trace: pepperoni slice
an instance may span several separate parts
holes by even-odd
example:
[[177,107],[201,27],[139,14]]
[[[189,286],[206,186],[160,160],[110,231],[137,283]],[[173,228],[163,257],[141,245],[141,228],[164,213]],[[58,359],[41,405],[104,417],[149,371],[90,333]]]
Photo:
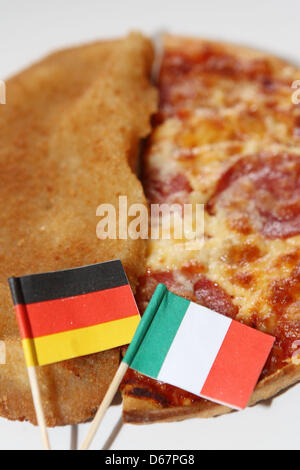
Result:
[[243,157],[225,172],[219,181],[215,194],[208,204],[208,210],[210,214],[215,214],[219,207],[225,207],[231,227],[243,233],[249,233],[251,229],[262,233],[268,239],[286,238],[300,234],[300,157],[293,154],[281,153],[283,154],[271,155],[261,154]]
[[222,314],[230,317],[234,319],[238,312],[238,307],[234,305],[231,298],[218,284],[213,282],[205,277],[206,276],[201,276],[194,286],[194,290],[196,298],[198,303],[210,309]]
[[230,317],[235,318],[238,312],[238,307],[233,304],[231,296],[220,286],[203,275],[203,268],[200,264],[198,267],[194,265],[190,267],[186,266],[179,270],[160,272],[152,272],[150,269],[140,280],[137,295],[137,301],[141,311],[145,310],[158,284],[161,283],[165,284],[172,292],[213,310],[219,313]]
[[136,296],[137,303],[140,311],[142,314],[144,312],[158,284],[161,283],[165,285],[169,290],[174,284],[174,278],[172,272],[159,272],[153,273],[149,270],[146,274],[139,279],[139,283],[137,291]]
[[[257,84],[258,90],[265,94],[270,95],[276,92],[283,82],[274,76],[272,62],[264,58],[258,59],[241,60],[235,55],[230,54],[221,47],[205,44],[193,51],[172,50],[165,53],[159,79],[160,101],[159,123],[172,114],[180,118],[185,116],[187,109],[192,107],[211,106],[213,102],[212,95],[217,88],[225,94],[230,103],[231,99],[227,90],[232,91],[235,82],[243,83],[247,81]],[[234,102],[241,99],[237,96]]]
[[240,61],[237,57],[226,52],[221,48],[206,44],[193,54],[187,54],[181,51],[166,52],[164,58],[164,62],[161,70],[160,81],[168,81],[174,84],[174,78],[185,77],[202,73],[216,74],[222,76],[234,79],[246,78],[250,80],[259,80],[265,83],[265,86],[270,86],[272,75],[272,67],[270,62],[265,59],[257,59],[246,61]]
[[153,170],[145,176],[144,181],[144,188],[148,199],[150,203],[183,203],[187,202],[188,194],[193,191],[188,180],[183,173],[179,173],[173,174],[166,177],[162,177],[162,175],[160,175],[158,170]]

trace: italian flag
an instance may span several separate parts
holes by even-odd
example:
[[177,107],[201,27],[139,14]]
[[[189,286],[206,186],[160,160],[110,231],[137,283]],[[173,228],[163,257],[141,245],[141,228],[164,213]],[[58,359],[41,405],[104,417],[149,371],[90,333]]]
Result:
[[274,342],[274,338],[197,304],[189,301],[170,292],[164,285],[160,284],[157,288],[141,321],[124,360],[130,367],[147,376],[175,386],[212,401],[237,409],[242,409],[246,407],[270,352]]

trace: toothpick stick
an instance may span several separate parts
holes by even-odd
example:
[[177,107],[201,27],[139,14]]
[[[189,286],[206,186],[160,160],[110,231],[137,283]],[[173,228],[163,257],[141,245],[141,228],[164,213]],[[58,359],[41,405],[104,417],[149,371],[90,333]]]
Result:
[[46,425],[45,418],[43,410],[41,396],[35,366],[32,366],[27,368],[33,399],[35,409],[38,423],[41,433],[43,444],[45,450],[51,450],[50,447],[48,435]]
[[71,425],[71,437],[70,450],[75,451],[77,450],[78,444],[78,426],[76,425]]
[[105,396],[90,427],[89,431],[80,448],[80,450],[88,450],[102,421],[103,418],[115,395],[118,390],[120,384],[128,368],[127,364],[122,361],[117,372],[113,380],[111,383]]

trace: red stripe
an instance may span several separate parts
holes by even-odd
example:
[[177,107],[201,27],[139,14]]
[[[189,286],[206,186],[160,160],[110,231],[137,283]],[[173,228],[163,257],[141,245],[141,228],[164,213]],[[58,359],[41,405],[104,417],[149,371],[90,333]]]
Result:
[[25,305],[19,304],[20,305],[15,305],[15,310],[19,328],[21,337],[22,339],[26,338],[30,338],[32,337],[31,328],[27,314],[26,307]]
[[246,407],[253,391],[256,385],[262,370],[274,343],[274,338],[242,324],[233,320],[205,383],[201,391],[201,395],[221,403],[232,405],[234,407],[242,409]]
[[129,285],[123,286],[77,296],[60,299],[29,304],[25,306],[19,304],[15,307],[19,324],[22,339],[38,337],[91,326],[128,317],[139,314],[131,289]]

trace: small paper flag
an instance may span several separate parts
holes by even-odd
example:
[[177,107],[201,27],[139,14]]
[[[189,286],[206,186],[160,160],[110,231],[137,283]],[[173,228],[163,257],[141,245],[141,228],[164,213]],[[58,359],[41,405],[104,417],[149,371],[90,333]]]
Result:
[[237,409],[242,409],[246,407],[274,343],[274,338],[206,308],[169,292],[165,286],[160,284],[157,288],[140,323],[132,342],[124,358],[124,362],[132,368],[145,375],[188,391],[194,394],[218,403]]
[[13,299],[23,345],[27,367],[53,363],[106,350],[130,343],[140,320],[140,316],[122,264],[119,260],[107,262],[68,270],[10,278],[9,283]]

